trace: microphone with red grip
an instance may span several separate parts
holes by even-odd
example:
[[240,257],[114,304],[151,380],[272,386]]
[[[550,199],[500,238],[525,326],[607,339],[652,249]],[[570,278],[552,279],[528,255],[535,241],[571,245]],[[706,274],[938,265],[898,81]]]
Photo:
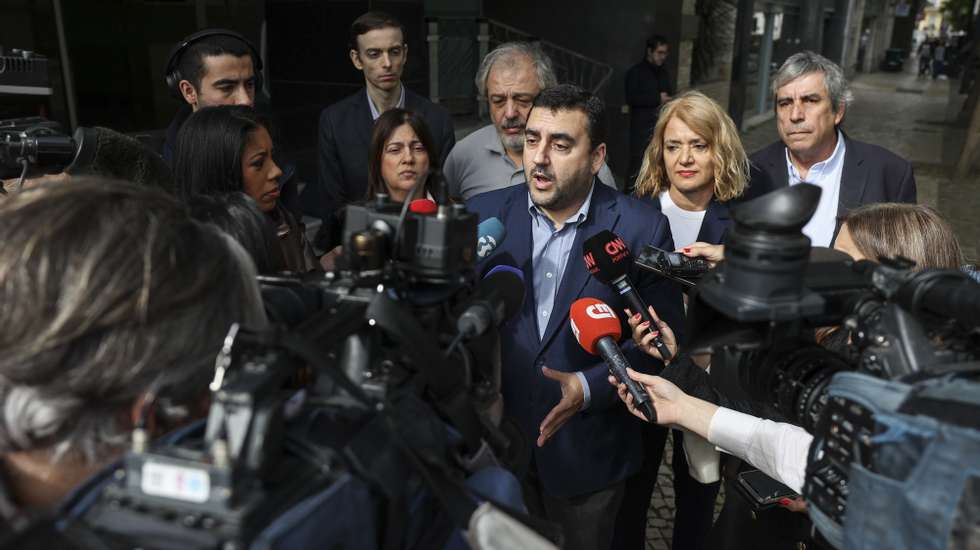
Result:
[[620,382],[624,384],[633,398],[634,406],[651,422],[656,423],[656,413],[647,393],[638,383],[629,377],[626,370],[629,364],[617,343],[622,334],[619,320],[610,306],[595,298],[581,298],[572,304],[570,310],[570,320],[571,328],[578,342],[588,353],[601,356],[607,365],[611,374]]
[[628,274],[633,262],[629,249],[621,237],[608,230],[603,230],[586,240],[583,244],[584,261],[591,274],[605,284],[613,288],[626,299],[631,310],[640,314],[643,320],[649,323],[648,331],[654,335],[653,343],[665,364],[671,360],[672,355],[663,341],[655,322],[642,298],[633,286]]

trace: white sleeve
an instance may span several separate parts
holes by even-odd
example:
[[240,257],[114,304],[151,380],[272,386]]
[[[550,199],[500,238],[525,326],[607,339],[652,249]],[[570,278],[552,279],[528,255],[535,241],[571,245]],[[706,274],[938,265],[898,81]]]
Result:
[[712,443],[747,462],[800,493],[804,482],[806,462],[812,436],[802,428],[790,424],[773,422],[725,408],[719,408],[712,418],[708,431],[708,440]]

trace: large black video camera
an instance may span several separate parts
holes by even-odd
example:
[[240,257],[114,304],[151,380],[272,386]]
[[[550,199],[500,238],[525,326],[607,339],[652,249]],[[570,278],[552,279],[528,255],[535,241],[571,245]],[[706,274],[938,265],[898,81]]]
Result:
[[[801,231],[818,206],[820,188],[799,183],[732,209],[735,225],[725,243],[725,261],[703,277],[692,297],[688,328],[690,351],[714,351],[710,377],[714,388],[734,402],[748,403],[752,413],[802,426],[814,436],[804,491],[815,526],[837,547],[863,547],[871,539],[884,548],[938,548],[969,535],[972,526],[975,543],[980,515],[980,296],[980,286],[959,271],[933,270],[912,271],[913,263],[901,258],[881,258],[879,263],[856,261],[834,250],[813,248]],[[818,345],[814,338],[816,333],[830,334],[837,346]],[[957,536],[956,521],[966,526]]]
[[[477,217],[461,206],[444,202],[425,215],[380,196],[368,204],[348,207],[344,232],[345,256],[339,271],[313,277],[260,277],[270,314],[288,323],[266,331],[233,326],[216,361],[207,424],[158,444],[149,443],[142,427],[135,430],[131,450],[98,490],[98,498],[75,522],[77,530],[120,545],[159,548],[284,548],[317,546],[358,547],[440,547],[453,525],[486,544],[488,530],[524,533],[526,542],[542,543],[541,536],[474,496],[464,481],[473,474],[517,462],[524,449],[518,431],[501,420],[499,336],[495,326],[520,307],[524,292],[520,277],[507,269],[475,281]],[[428,524],[437,509],[449,518],[436,527]]]

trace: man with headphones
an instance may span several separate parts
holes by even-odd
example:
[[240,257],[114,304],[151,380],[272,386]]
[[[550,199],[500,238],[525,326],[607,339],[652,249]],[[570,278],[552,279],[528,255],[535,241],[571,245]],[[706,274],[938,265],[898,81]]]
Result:
[[222,105],[246,105],[254,107],[262,63],[258,50],[240,33],[223,29],[207,29],[190,35],[179,42],[171,52],[167,62],[165,80],[171,95],[185,103],[167,129],[162,151],[163,158],[171,163],[178,132],[190,113],[204,107]]
[[[190,34],[174,46],[168,58],[165,73],[165,81],[171,95],[183,103],[167,130],[161,153],[168,164],[172,164],[178,132],[191,113],[201,108],[222,105],[245,105],[255,108],[256,92],[262,88],[262,60],[257,48],[242,34],[226,29],[207,29]],[[299,219],[302,215],[298,205],[300,183],[295,164],[284,158],[281,149],[274,154],[276,162],[284,172],[280,179],[280,202]]]

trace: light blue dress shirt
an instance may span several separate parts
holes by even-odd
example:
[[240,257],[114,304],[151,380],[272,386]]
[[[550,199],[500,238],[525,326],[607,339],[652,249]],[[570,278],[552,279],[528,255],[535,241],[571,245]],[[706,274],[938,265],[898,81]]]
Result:
[[[532,239],[532,273],[535,302],[535,309],[539,338],[543,338],[551,316],[555,314],[553,308],[562,278],[569,261],[569,256],[580,225],[587,219],[594,187],[580,208],[568,218],[560,229],[556,229],[551,219],[534,204],[528,194],[528,210],[531,217]],[[587,408],[590,402],[590,389],[583,373],[576,372],[584,391],[584,401],[582,409]],[[577,253],[572,261],[581,261]]]
[[[370,109],[372,117],[372,119],[376,121],[382,114],[375,105],[365,87],[365,93],[367,96]],[[395,107],[403,109],[405,108],[405,89],[404,85],[401,85],[401,89],[399,99]]]
[[807,182],[819,186],[822,191],[818,206],[809,222],[803,227],[802,232],[810,238],[812,246],[831,246],[836,229],[840,187],[846,146],[842,133],[838,129],[837,134],[837,143],[833,152],[830,157],[811,166],[805,179],[800,177],[799,173],[790,158],[788,147],[786,151],[786,159],[790,186],[803,182]]

